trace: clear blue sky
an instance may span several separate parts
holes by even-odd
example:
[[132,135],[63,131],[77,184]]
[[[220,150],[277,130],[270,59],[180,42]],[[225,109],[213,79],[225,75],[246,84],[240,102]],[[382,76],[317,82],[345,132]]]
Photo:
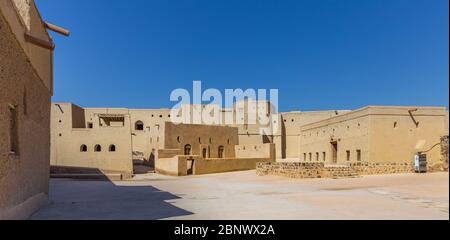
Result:
[[203,80],[203,88],[279,88],[280,111],[301,110],[352,109],[368,105],[439,105],[448,107],[449,97],[449,0],[323,0],[265,1],[219,0],[215,1],[161,0],[82,0],[72,1],[50,0],[35,0],[45,20],[70,29],[72,34],[68,39],[53,34],[57,47],[55,53],[55,93],[53,101],[73,102],[85,107],[113,107],[150,108],[171,107],[174,103],[169,102],[169,95],[174,88],[192,89],[192,80]]

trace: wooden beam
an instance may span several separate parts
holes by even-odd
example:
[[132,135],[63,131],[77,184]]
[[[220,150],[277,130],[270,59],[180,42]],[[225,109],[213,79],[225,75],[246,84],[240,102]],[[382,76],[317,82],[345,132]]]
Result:
[[61,34],[65,36],[69,36],[70,35],[70,31],[61,27],[55,25],[47,22],[44,22],[46,28],[57,33]]
[[25,33],[24,36],[26,41],[36,45],[50,50],[54,50],[55,49],[55,45],[53,42],[42,39],[39,38],[34,36],[29,33]]

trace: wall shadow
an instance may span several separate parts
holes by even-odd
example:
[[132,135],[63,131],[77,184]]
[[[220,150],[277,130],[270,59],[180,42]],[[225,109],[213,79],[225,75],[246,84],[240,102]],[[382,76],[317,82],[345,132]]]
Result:
[[49,196],[50,200],[50,204],[44,207],[30,218],[32,220],[156,220],[191,215],[193,213],[177,207],[170,203],[171,200],[181,199],[180,197],[152,186],[150,181],[145,183],[134,181],[117,182],[117,184],[108,180],[102,181],[97,181],[77,179],[51,179]]

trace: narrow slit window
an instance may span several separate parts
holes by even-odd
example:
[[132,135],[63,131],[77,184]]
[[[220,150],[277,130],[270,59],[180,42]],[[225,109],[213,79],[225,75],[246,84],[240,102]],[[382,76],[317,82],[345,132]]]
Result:
[[17,107],[10,105],[9,109],[10,117],[10,150],[11,154],[19,155],[19,150],[18,131],[18,124]]
[[361,161],[362,160],[361,151],[362,150],[358,150],[356,151],[357,155],[357,161]]

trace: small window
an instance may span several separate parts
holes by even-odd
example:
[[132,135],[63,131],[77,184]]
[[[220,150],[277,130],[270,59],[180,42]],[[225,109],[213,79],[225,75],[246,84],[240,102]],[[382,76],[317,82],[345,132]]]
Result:
[[96,145],[94,149],[95,152],[101,152],[102,150],[101,146],[100,145]]
[[109,147],[109,151],[112,152],[116,152],[116,146],[114,145],[110,145]]
[[184,151],[184,155],[191,155],[191,145],[187,144],[186,146],[185,144]]
[[304,153],[304,161],[308,160],[307,159],[307,155],[308,154]]
[[201,145],[201,138],[198,139],[198,140]]
[[393,125],[394,129],[397,129],[398,125],[398,122],[394,122],[394,127]]
[[143,131],[144,129],[144,123],[141,121],[137,121],[135,124],[135,130],[139,131]]
[[163,115],[158,116],[161,118],[163,118]]
[[209,143],[212,144],[212,138],[209,138]]
[[323,159],[322,159],[325,163],[326,159],[326,152],[323,152],[322,155],[322,156]]
[[319,159],[319,154],[320,153],[316,152],[316,160],[318,163]]
[[87,152],[87,146],[85,145],[81,145],[80,148],[80,152]]
[[309,161],[312,162],[312,153],[309,153]]
[[180,136],[177,137],[177,142],[180,143],[181,141],[180,140]]
[[357,155],[357,161],[361,161],[362,160],[361,151],[362,150],[358,150],[356,151]]
[[227,139],[227,144],[230,145],[230,139]]
[[92,122],[88,122],[88,128],[91,129],[93,128],[93,123]]
[[204,147],[202,151],[203,157],[204,158],[206,159],[207,157],[207,149],[205,148]]
[[350,151],[346,151],[346,157],[347,161],[350,161],[351,157],[351,152]]

